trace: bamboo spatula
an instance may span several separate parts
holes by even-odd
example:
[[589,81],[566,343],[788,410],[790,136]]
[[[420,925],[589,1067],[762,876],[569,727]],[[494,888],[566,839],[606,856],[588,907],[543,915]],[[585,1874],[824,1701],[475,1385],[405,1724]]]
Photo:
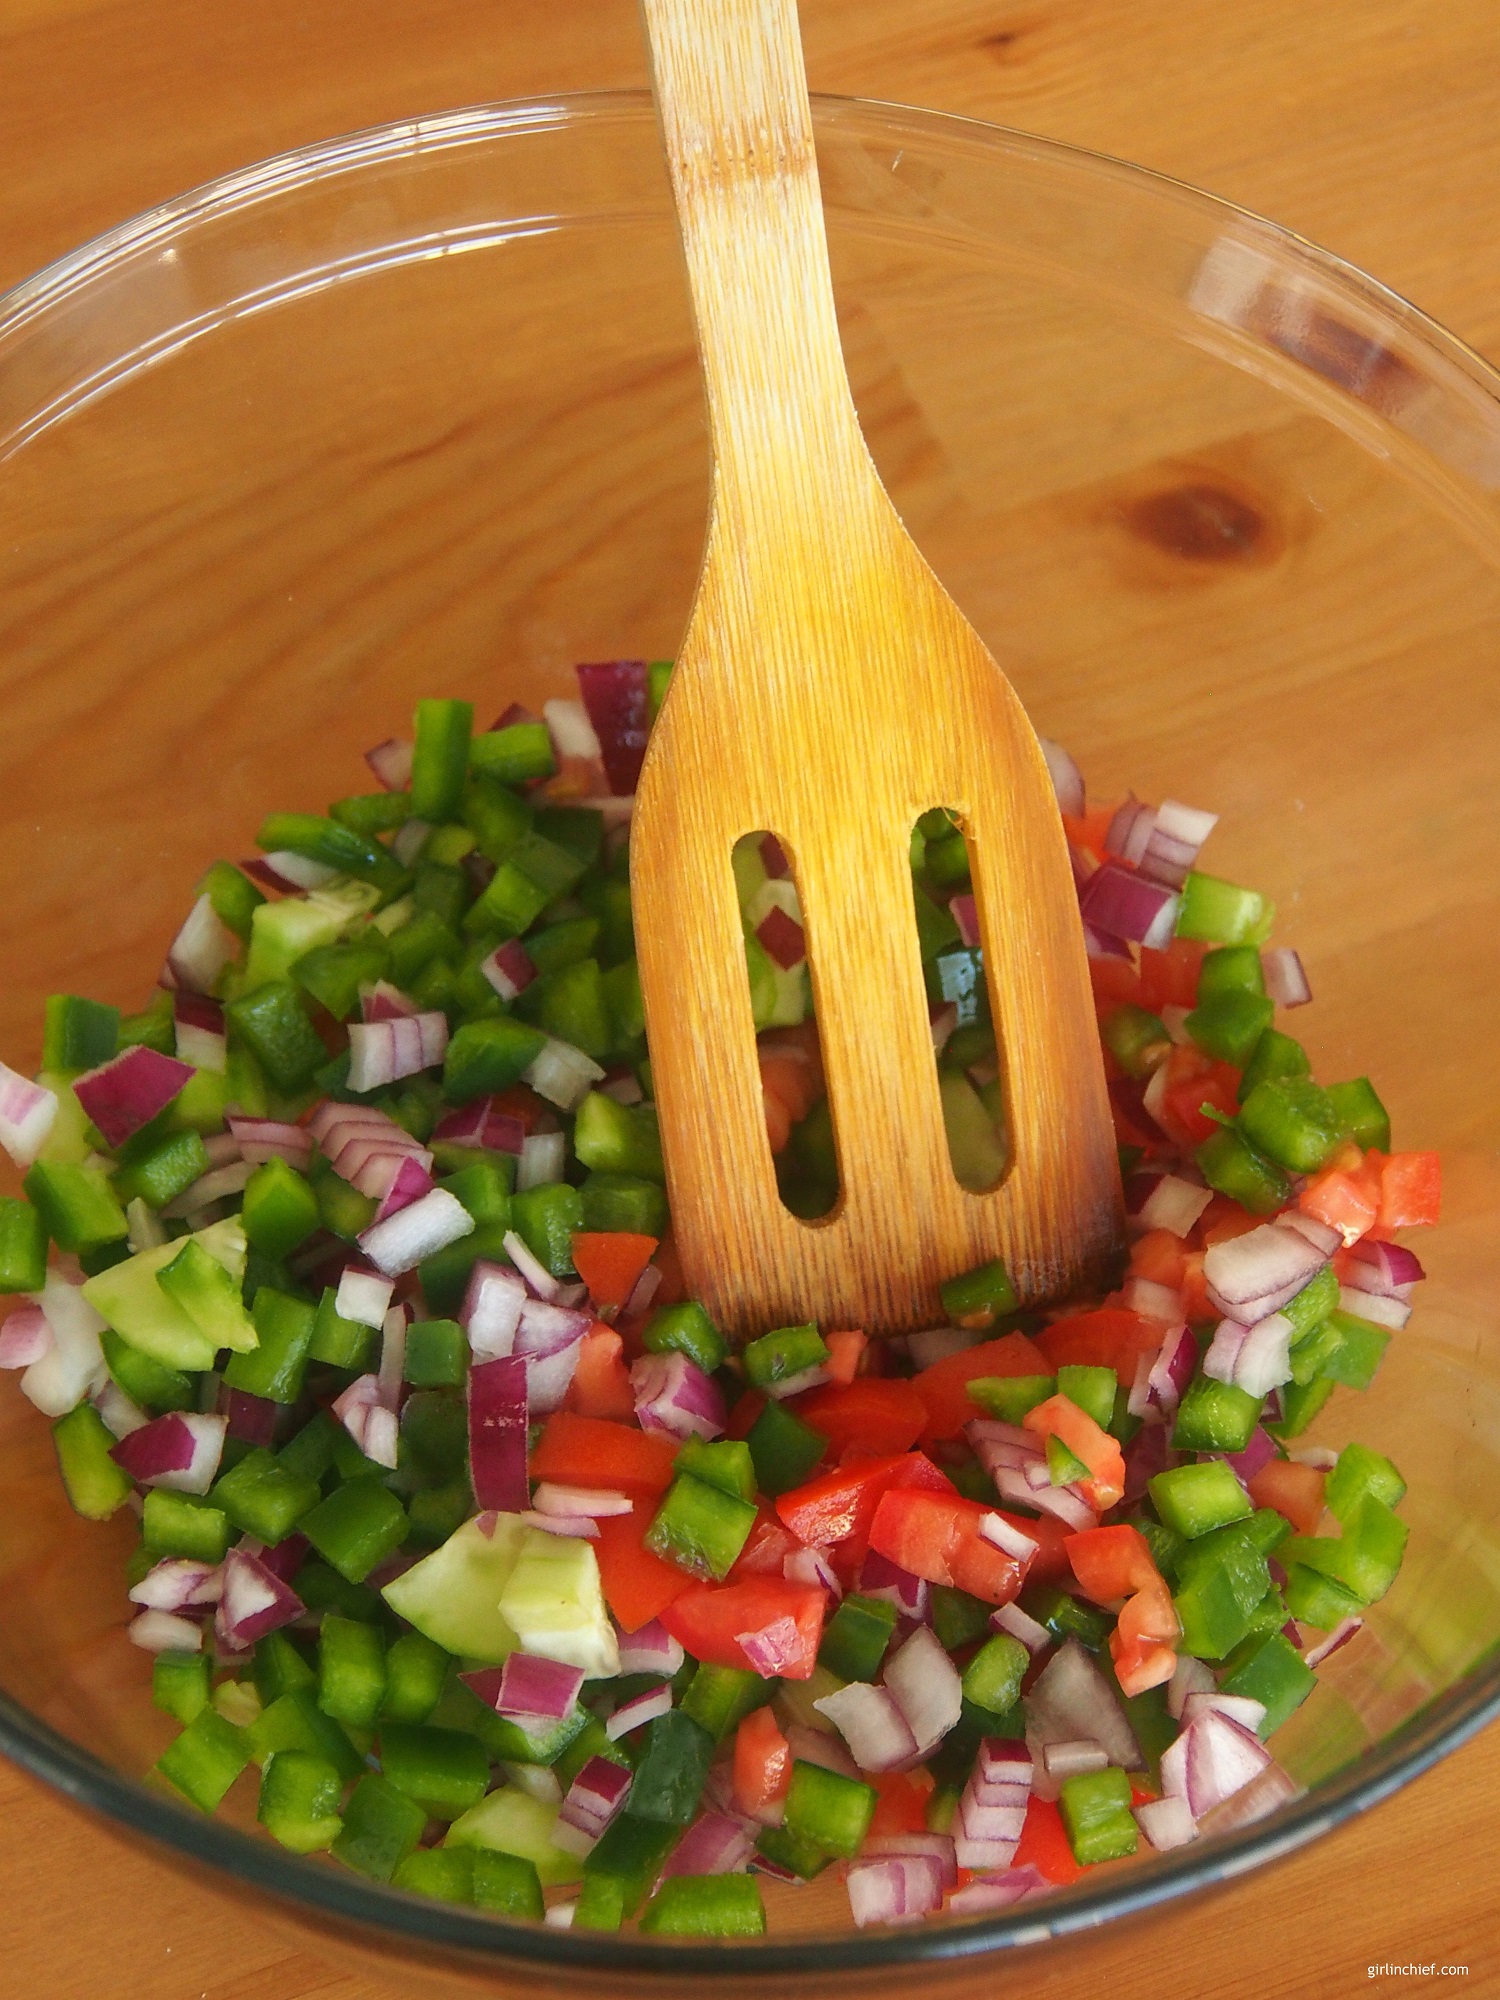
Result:
[[[795,1320],[884,1332],[938,1321],[941,1280],[1001,1256],[1023,1301],[1065,1295],[1101,1277],[1121,1231],[1116,1154],[1065,838],[1038,742],[1011,686],[911,541],[882,486],[859,429],[841,353],[794,0],[641,0],[707,388],[714,460],[710,527],[695,606],[641,774],[630,849],[639,965],[676,1236],[687,1284],[723,1327],[745,1334]],[[781,1204],[767,1138],[731,849],[742,834],[771,831],[790,857],[801,904],[842,1187],[837,1208],[819,1223],[798,1221]],[[936,805],[954,809],[969,844],[985,966],[995,1009],[1010,1165],[995,1191],[973,1194],[956,1183],[947,1148],[914,917],[909,838],[918,816]]]

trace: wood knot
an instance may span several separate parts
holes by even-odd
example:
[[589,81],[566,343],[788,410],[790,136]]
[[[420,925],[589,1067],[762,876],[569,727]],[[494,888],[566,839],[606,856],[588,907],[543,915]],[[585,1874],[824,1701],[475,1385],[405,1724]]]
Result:
[[1223,487],[1197,479],[1157,491],[1129,503],[1123,511],[1124,523],[1132,534],[1168,554],[1192,563],[1236,564],[1263,561],[1269,552],[1270,526],[1261,511],[1246,500]]

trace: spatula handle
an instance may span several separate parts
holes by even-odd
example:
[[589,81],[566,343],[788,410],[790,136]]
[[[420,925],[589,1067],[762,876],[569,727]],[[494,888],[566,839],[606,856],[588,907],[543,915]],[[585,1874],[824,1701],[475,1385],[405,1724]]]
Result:
[[[667,157],[685,253],[707,389],[714,448],[718,511],[734,510],[741,491],[775,492],[779,510],[803,501],[816,508],[822,471],[863,452],[839,340],[795,0],[641,0]],[[756,538],[775,524],[748,518],[733,523],[737,535]]]

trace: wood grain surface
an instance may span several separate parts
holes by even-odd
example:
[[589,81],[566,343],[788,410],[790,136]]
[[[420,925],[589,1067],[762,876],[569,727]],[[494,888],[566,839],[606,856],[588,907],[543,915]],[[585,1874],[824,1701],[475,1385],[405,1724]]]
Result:
[[[1500,354],[1500,10],[1485,0],[1137,0],[803,0],[808,66],[813,88],[905,100],[1012,124],[1145,162],[1267,213],[1374,272],[1491,356]],[[150,203],[251,159],[360,125],[485,99],[646,81],[634,0],[259,0],[250,8],[204,7],[199,0],[0,0],[0,285]],[[1500,1771],[1500,1730],[1493,1729],[1393,1802],[1301,1854],[1184,1911],[994,1976],[1053,1997],[1219,1994],[1242,2000],[1387,1987],[1500,1992],[1500,1876],[1491,1829]],[[7,1767],[0,1770],[0,1993],[7,2000],[388,2000],[402,1982],[338,1969],[320,1957],[317,1939],[292,1937],[115,1838]],[[1432,1970],[1370,1977],[1380,1964]]]

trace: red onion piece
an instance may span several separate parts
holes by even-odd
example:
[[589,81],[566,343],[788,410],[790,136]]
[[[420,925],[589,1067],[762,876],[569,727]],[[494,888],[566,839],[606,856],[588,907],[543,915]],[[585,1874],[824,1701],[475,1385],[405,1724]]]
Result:
[[1139,860],[1140,872],[1148,878],[1174,889],[1182,888],[1219,816],[1166,799],[1156,811]]
[[1272,1761],[1270,1754],[1254,1735],[1211,1709],[1189,1723],[1160,1759],[1163,1794],[1185,1798],[1195,1820],[1201,1821],[1206,1814],[1252,1781]]
[[1131,795],[1116,809],[1105,835],[1104,852],[1138,868],[1156,825],[1156,811]]
[[79,1103],[111,1148],[118,1148],[171,1103],[195,1073],[191,1066],[143,1045],[131,1046],[104,1064],[78,1077],[72,1086]]
[[861,1566],[858,1588],[861,1594],[892,1602],[903,1616],[915,1622],[926,1622],[930,1615],[930,1586],[926,1579],[919,1578],[873,1550],[866,1553]]
[[1074,818],[1083,818],[1086,808],[1085,784],[1077,762],[1063,746],[1044,736],[1038,736],[1038,742],[1045,760],[1060,811]]
[[595,1540],[599,1538],[598,1520],[588,1515],[566,1515],[542,1512],[534,1509],[523,1510],[518,1516],[526,1525],[560,1538]]
[[258,1556],[239,1546],[230,1550],[223,1567],[222,1593],[215,1619],[216,1638],[230,1650],[243,1650],[302,1615],[305,1608],[297,1593]]
[[735,1640],[756,1672],[767,1678],[778,1676],[797,1661],[803,1649],[802,1637],[795,1620],[789,1615],[782,1615],[772,1620],[761,1629],[734,1635]]
[[1083,890],[1079,905],[1085,922],[1100,931],[1151,948],[1164,949],[1174,934],[1179,898],[1174,892],[1144,879],[1133,870],[1108,861],[1091,875]]
[[481,963],[480,971],[500,998],[508,1003],[533,982],[537,975],[536,967],[521,940],[516,938],[504,942]]
[[254,1165],[262,1164],[279,1157],[302,1173],[310,1166],[313,1146],[312,1136],[305,1128],[285,1121],[251,1117],[231,1111],[225,1120],[242,1157]]
[[1137,1275],[1132,1275],[1126,1278],[1121,1295],[1123,1306],[1143,1317],[1157,1319],[1167,1326],[1177,1326],[1185,1323],[1182,1296],[1177,1290]]
[[643,1314],[649,1307],[664,1279],[664,1273],[661,1268],[653,1263],[647,1263],[621,1310],[621,1317],[632,1318]]
[[1259,1399],[1291,1380],[1290,1346],[1295,1334],[1293,1324],[1280,1313],[1274,1313],[1257,1320],[1247,1332],[1234,1364],[1233,1379],[1236,1386]]
[[549,1353],[523,1357],[527,1371],[528,1396],[532,1417],[547,1416],[560,1407],[570,1386],[582,1352],[582,1338],[580,1337]]
[[1138,1825],[1152,1848],[1159,1852],[1166,1852],[1186,1844],[1197,1837],[1198,1830],[1185,1798],[1173,1796],[1144,1802],[1132,1809]]
[[1227,1384],[1234,1383],[1236,1365],[1250,1329],[1232,1319],[1223,1319],[1219,1324],[1203,1357],[1202,1371],[1207,1378]]
[[543,703],[543,717],[549,729],[557,759],[574,758],[603,765],[602,746],[582,701],[553,698]]
[[1258,1425],[1245,1448],[1239,1453],[1223,1454],[1225,1461],[1243,1484],[1247,1484],[1260,1470],[1278,1456],[1274,1440]]
[[380,1202],[373,1220],[376,1225],[410,1207],[433,1190],[436,1184],[418,1156],[408,1155],[401,1159],[389,1187]]
[[667,1713],[672,1707],[672,1689],[670,1683],[665,1682],[626,1701],[619,1706],[605,1724],[606,1733],[612,1741],[617,1741],[636,1729]]
[[1363,1617],[1353,1616],[1342,1619],[1323,1640],[1306,1651],[1303,1656],[1306,1665],[1314,1669],[1354,1638],[1364,1625]]
[[754,1851],[755,1834],[744,1822],[720,1811],[709,1809],[699,1814],[661,1869],[659,1879],[666,1880],[675,1875],[705,1876],[745,1872]]
[[842,1597],[843,1591],[837,1575],[827,1557],[820,1548],[804,1546],[785,1556],[782,1573],[787,1581],[820,1587],[829,1593],[836,1604]]
[[502,1666],[500,1683],[493,1706],[499,1714],[561,1720],[572,1713],[584,1680],[583,1669],[547,1657],[519,1651],[510,1654]]
[[622,1674],[659,1673],[665,1678],[673,1676],[683,1664],[685,1656],[683,1647],[656,1618],[620,1640],[620,1670]]
[[806,944],[803,926],[780,907],[773,905],[756,928],[756,936],[768,955],[781,970],[788,971],[806,959]]
[[432,1141],[520,1155],[526,1134],[525,1126],[519,1118],[494,1112],[492,1097],[485,1097],[444,1115],[432,1132]]
[[516,1180],[516,1191],[521,1192],[533,1187],[560,1182],[565,1174],[567,1137],[562,1131],[533,1133],[524,1138]]
[[1059,1783],[1074,1775],[1108,1768],[1109,1758],[1102,1746],[1089,1738],[1044,1745],[1043,1764],[1049,1778]]
[[349,1086],[352,1091],[368,1092],[440,1064],[448,1044],[448,1019],[441,1011],[433,1010],[410,1016],[401,1015],[349,1024],[348,1034],[350,1058]]
[[916,1922],[941,1908],[943,1889],[940,1866],[935,1860],[919,1854],[904,1854],[884,1858],[860,1859],[847,1870],[846,1885],[853,1921],[860,1929],[876,1923],[897,1924]]
[[1411,1306],[1398,1298],[1382,1296],[1346,1285],[1340,1288],[1340,1309],[1378,1325],[1399,1331],[1405,1327],[1411,1315]]
[[258,1395],[236,1390],[228,1390],[225,1394],[226,1435],[256,1446],[269,1447],[274,1441],[280,1405]]
[[988,1513],[979,1520],[978,1531],[983,1537],[1025,1566],[1035,1557],[1039,1546],[1037,1542],[997,1513]]
[[1212,1199],[1212,1191],[1205,1186],[1197,1186],[1168,1172],[1160,1176],[1138,1212],[1138,1220],[1148,1229],[1163,1228],[1184,1239],[1191,1231]]
[[1027,1863],[995,1875],[972,1881],[949,1898],[948,1909],[957,1915],[979,1915],[1007,1907],[1030,1896],[1052,1893],[1056,1885],[1033,1864]]
[[247,1161],[239,1160],[215,1167],[201,1176],[180,1194],[164,1205],[159,1212],[162,1219],[171,1220],[195,1217],[199,1212],[214,1203],[242,1193],[254,1170]]
[[1051,1644],[1051,1636],[1046,1627],[1022,1610],[1018,1604],[1012,1603],[995,1609],[990,1615],[991,1630],[1006,1633],[1018,1639],[1033,1656]]
[[470,1467],[475,1498],[480,1508],[511,1512],[526,1510],[530,1499],[527,1471],[527,1425],[526,1361],[518,1356],[475,1362],[469,1370],[467,1392]]
[[394,1290],[393,1281],[377,1272],[351,1265],[346,1267],[340,1277],[335,1299],[335,1311],[344,1319],[372,1328],[382,1327]]
[[405,790],[410,782],[414,755],[414,743],[392,737],[364,752],[364,760],[377,780],[385,790],[394,792]]
[[651,723],[648,663],[640,660],[621,660],[579,665],[576,670],[583,702],[598,745],[596,753],[602,761],[613,794],[626,797],[636,790]]
[[482,1259],[474,1264],[459,1317],[476,1360],[499,1359],[512,1353],[521,1313],[529,1295],[517,1271]]
[[198,1652],[202,1649],[203,1637],[201,1626],[193,1620],[159,1610],[145,1610],[132,1620],[125,1633],[132,1644],[154,1654],[170,1651]]
[[1244,1234],[1212,1244],[1205,1253],[1204,1274],[1209,1300],[1223,1315],[1247,1326],[1278,1310],[1307,1285],[1328,1260],[1299,1231],[1269,1222]]
[[1227,1695],[1217,1689],[1213,1692],[1197,1691],[1189,1693],[1184,1700],[1181,1719],[1185,1726],[1190,1726],[1204,1714],[1213,1713],[1221,1716],[1253,1734],[1258,1733],[1268,1713],[1264,1704],[1250,1697]]
[[876,1773],[899,1770],[918,1756],[916,1739],[894,1696],[887,1689],[856,1680],[814,1702],[815,1709],[833,1723],[847,1744],[857,1766],[863,1771]]
[[644,1354],[631,1365],[630,1376],[637,1418],[643,1429],[661,1432],[680,1438],[695,1436],[709,1440],[721,1436],[727,1419],[723,1395],[717,1383],[682,1353]]
[[224,1417],[173,1412],[157,1418],[116,1443],[109,1454],[142,1486],[161,1486],[198,1495],[206,1494],[217,1472],[227,1426]]
[[236,954],[238,941],[218,917],[210,897],[205,894],[198,897],[169,949],[166,965],[173,986],[204,994],[211,993],[221,974]]
[[[1141,1753],[1133,1731],[1115,1693],[1095,1662],[1076,1640],[1069,1639],[1054,1653],[1026,1695],[1027,1747],[1037,1761],[1048,1743],[1089,1738],[1102,1744],[1112,1763],[1130,1771],[1142,1768]],[[1039,1762],[1032,1783],[1039,1796],[1055,1799],[1058,1788],[1050,1782]]]
[[99,1337],[106,1324],[84,1296],[80,1285],[71,1279],[77,1268],[65,1259],[68,1270],[50,1269],[41,1295],[31,1295],[45,1316],[53,1338],[45,1353],[26,1367],[19,1385],[24,1396],[47,1417],[64,1416],[107,1377]]
[[508,1231],[503,1238],[503,1246],[531,1295],[542,1300],[555,1301],[560,1289],[559,1283],[538,1260],[520,1235],[514,1231]]
[[630,1512],[633,1504],[629,1497],[616,1491],[586,1488],[543,1481],[535,1489],[533,1504],[536,1511],[563,1516],[602,1518],[621,1516]]
[[171,1612],[217,1603],[222,1595],[223,1579],[221,1566],[187,1558],[169,1558],[157,1563],[128,1593],[130,1601],[148,1609]]
[[952,1836],[948,1834],[910,1831],[894,1834],[868,1836],[860,1849],[861,1859],[885,1859],[906,1856],[920,1856],[935,1863],[939,1871],[941,1886],[945,1889],[956,1886],[957,1870]]
[[550,1037],[546,1044],[523,1073],[523,1080],[539,1095],[565,1111],[575,1111],[595,1083],[603,1079],[605,1073],[602,1067],[573,1045]]
[[1205,1838],[1227,1832],[1267,1816],[1281,1806],[1301,1796],[1305,1790],[1277,1763],[1269,1760],[1259,1774],[1217,1806],[1210,1809],[1200,1820],[1199,1831]]
[[371,1262],[387,1276],[397,1276],[417,1266],[448,1245],[473,1232],[475,1219],[447,1189],[435,1188],[408,1207],[363,1231],[357,1239],[361,1249]]
[[930,1627],[920,1626],[888,1657],[884,1672],[885,1685],[894,1698],[916,1742],[918,1756],[925,1758],[957,1722],[962,1704],[960,1676],[940,1641]]
[[13,1311],[0,1327],[0,1370],[25,1369],[43,1358],[53,1347],[52,1329],[40,1305],[30,1300]]
[[1415,1254],[1406,1247],[1374,1238],[1365,1237],[1349,1249],[1345,1262],[1344,1286],[1410,1301],[1412,1285],[1425,1279],[1425,1269]]
[[285,891],[309,891],[324,887],[338,876],[339,869],[287,850],[276,850],[265,853],[258,865],[248,861],[242,864],[244,872],[250,873]]
[[391,983],[382,979],[360,987],[361,1020],[366,1023],[418,1016],[423,1011],[420,1004]]
[[1262,951],[1261,958],[1266,995],[1279,1007],[1292,1008],[1308,1003],[1313,997],[1308,979],[1299,954],[1287,946]]
[[949,910],[960,931],[961,940],[965,947],[971,949],[977,948],[980,943],[976,901],[972,893],[966,892],[952,896],[949,903]]
[[581,1856],[587,1854],[624,1804],[632,1779],[632,1771],[608,1759],[595,1755],[582,1767],[562,1802],[553,1834],[555,1843],[571,1853]]

